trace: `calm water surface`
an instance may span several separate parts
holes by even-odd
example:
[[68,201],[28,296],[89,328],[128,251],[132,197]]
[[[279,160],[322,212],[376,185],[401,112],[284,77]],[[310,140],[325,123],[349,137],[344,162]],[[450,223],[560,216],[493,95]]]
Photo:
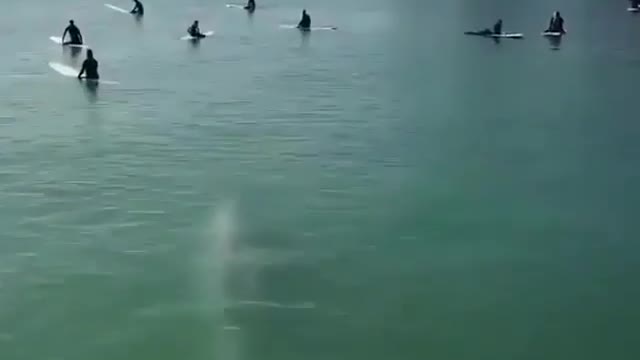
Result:
[[[8,1],[0,14],[0,299],[0,358],[8,360],[222,360],[629,359],[640,359],[639,225],[640,180],[637,111],[640,70],[640,17],[627,14],[625,1],[545,0],[524,3],[511,1],[259,0],[255,15],[224,7],[224,0],[145,1],[147,15],[141,22],[103,7],[103,0]],[[90,89],[49,69],[50,60],[78,67],[85,54],[72,55],[47,39],[61,34],[69,18],[75,19],[100,62],[101,77],[121,84]],[[462,31],[488,27],[500,16],[508,31],[525,32],[525,40],[499,42],[462,35]],[[560,45],[538,36],[556,7],[563,11],[569,34]],[[278,25],[297,23],[302,7],[309,9],[315,25],[337,25],[341,30],[301,34]],[[216,35],[197,44],[178,40],[195,18]],[[129,9],[128,0],[109,1]]]

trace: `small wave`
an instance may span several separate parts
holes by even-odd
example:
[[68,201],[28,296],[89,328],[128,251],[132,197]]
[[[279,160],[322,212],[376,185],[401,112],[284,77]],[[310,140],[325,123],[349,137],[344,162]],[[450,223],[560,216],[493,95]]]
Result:
[[224,325],[223,330],[228,331],[237,331],[241,330],[241,328],[237,326],[225,326]]
[[20,253],[17,253],[17,256],[22,257],[37,257],[38,255],[37,253],[31,252],[24,252]]
[[132,249],[130,250],[124,250],[123,253],[129,255],[143,255],[148,253],[148,251],[146,250],[138,250]]
[[267,301],[247,300],[243,300],[236,303],[241,306],[251,306],[272,308],[287,309],[316,309],[316,304],[312,302],[306,302],[290,304],[285,304],[274,302]]

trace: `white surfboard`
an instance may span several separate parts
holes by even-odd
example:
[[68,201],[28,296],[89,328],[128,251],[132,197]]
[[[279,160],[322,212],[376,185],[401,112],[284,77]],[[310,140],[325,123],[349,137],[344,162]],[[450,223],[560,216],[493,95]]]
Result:
[[[63,45],[62,37],[52,36],[51,35],[50,40],[57,44],[62,45]],[[80,48],[88,48],[88,45],[83,45],[85,44],[80,45],[76,44],[67,44],[63,46],[66,46]]]
[[[321,26],[319,27],[312,27],[306,31],[334,31],[338,30],[338,27],[332,26]],[[279,26],[281,27],[279,28],[286,29],[298,29],[298,25],[283,24]],[[307,30],[305,29],[299,29],[302,30]]]
[[564,35],[563,33],[559,32],[544,32],[543,31],[542,36],[549,37],[560,37]]
[[244,5],[236,4],[226,4],[226,7],[229,8],[239,9],[246,10]]
[[[66,77],[73,77],[77,78],[77,76],[80,71],[69,66],[59,63],[53,62],[49,62],[49,67],[58,73]],[[104,84],[115,85],[120,84],[116,81],[89,79],[84,79],[83,77],[82,81],[93,82],[98,82]]]
[[[182,37],[179,39],[184,40],[193,40],[202,39],[200,38],[194,37],[190,35],[186,35]],[[214,33],[214,31],[206,31],[208,32],[201,33],[206,36],[204,37],[209,37],[213,35]]]
[[627,11],[632,12],[639,12],[640,10],[640,8],[628,8]]
[[106,4],[105,2],[104,6],[112,10],[122,13],[126,14],[130,14],[130,12],[126,10],[116,6],[110,4]]
[[514,39],[523,38],[524,35],[521,33],[502,33],[500,34],[491,34],[490,36],[494,38],[512,38]]

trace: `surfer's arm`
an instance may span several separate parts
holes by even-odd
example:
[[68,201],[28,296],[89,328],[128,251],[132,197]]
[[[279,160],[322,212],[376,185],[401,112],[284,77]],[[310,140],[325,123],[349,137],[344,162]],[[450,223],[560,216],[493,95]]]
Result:
[[87,62],[83,62],[82,68],[79,74],[78,75],[78,79],[82,79],[82,75],[85,73],[86,65],[85,67],[86,63]]
[[66,35],[68,32],[69,31],[67,27],[64,31],[63,35],[62,36],[62,41],[64,44],[64,40],[66,36]]

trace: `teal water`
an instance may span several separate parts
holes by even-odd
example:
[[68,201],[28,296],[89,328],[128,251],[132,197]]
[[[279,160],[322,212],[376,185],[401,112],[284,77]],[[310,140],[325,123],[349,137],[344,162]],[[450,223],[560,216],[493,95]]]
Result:
[[[145,1],[147,15],[141,23],[103,7],[103,1],[37,0],[5,3],[0,16],[0,262],[0,359],[14,360],[387,359],[639,359],[640,273],[637,215],[640,211],[637,108],[640,71],[640,17],[626,13],[626,2],[564,0],[521,3],[510,1],[261,0],[252,18],[218,0]],[[75,19],[99,60],[101,76],[121,84],[90,89],[47,68],[50,60],[77,66],[83,58],[61,50],[47,38],[60,35],[69,17]],[[507,30],[525,33],[525,40],[500,42],[463,36],[461,32],[491,25],[500,16]],[[569,33],[556,50],[538,35],[557,6],[563,12]],[[278,26],[297,22],[301,7],[309,9],[315,25],[339,25],[338,32],[315,32],[307,36]],[[217,35],[196,45],[178,40],[194,18]],[[128,1],[108,1],[129,9]]]

